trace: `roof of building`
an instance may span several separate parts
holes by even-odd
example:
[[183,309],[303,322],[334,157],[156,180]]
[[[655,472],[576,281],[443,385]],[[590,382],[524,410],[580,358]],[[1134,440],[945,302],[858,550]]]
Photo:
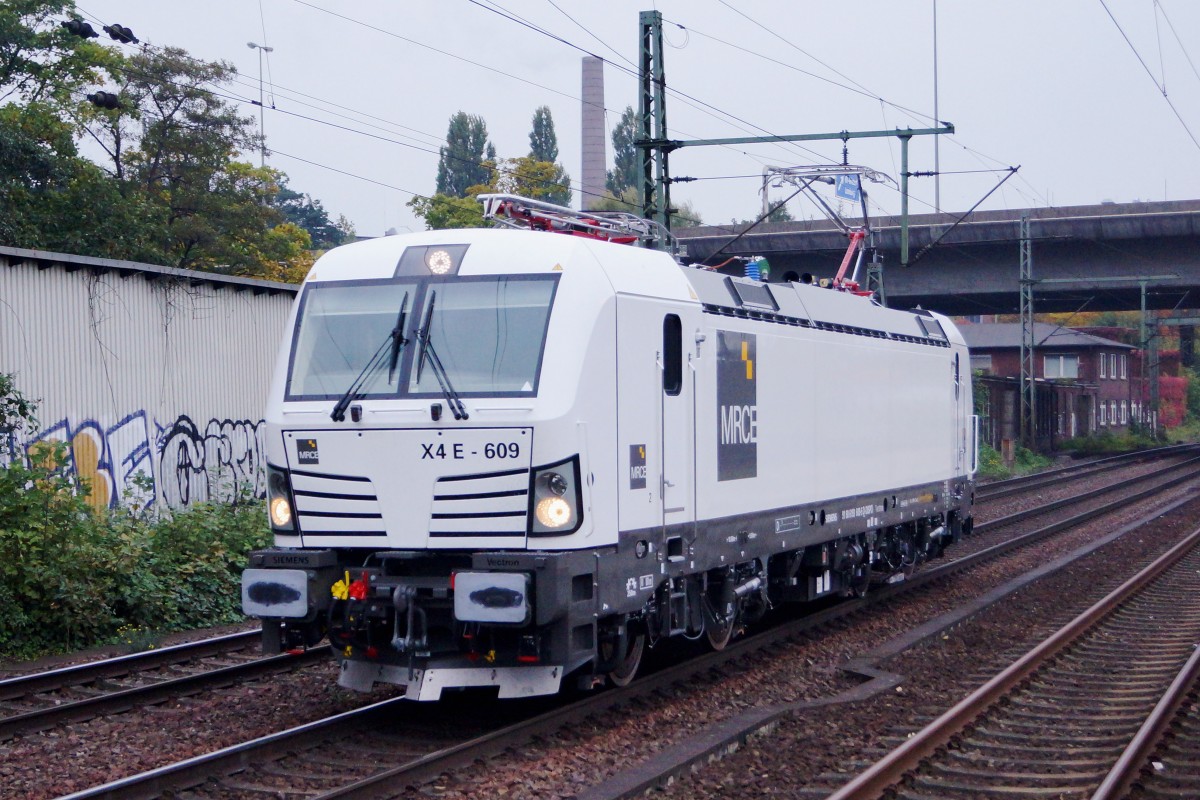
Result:
[[[1034,323],[1034,346],[1045,348],[1101,348],[1132,350],[1137,349],[1126,344],[1061,326],[1045,323]],[[1021,323],[982,323],[978,324],[961,324],[958,327],[970,349],[1018,349],[1021,345]]]
[[40,268],[59,267],[70,272],[86,268],[97,273],[115,272],[124,276],[137,274],[143,276],[146,280],[171,279],[190,283],[194,285],[207,284],[217,289],[250,290],[257,294],[281,292],[295,294],[301,287],[297,284],[293,284],[228,275],[212,272],[181,269],[137,262],[0,246],[0,260],[8,262],[10,266],[20,263],[32,263]]

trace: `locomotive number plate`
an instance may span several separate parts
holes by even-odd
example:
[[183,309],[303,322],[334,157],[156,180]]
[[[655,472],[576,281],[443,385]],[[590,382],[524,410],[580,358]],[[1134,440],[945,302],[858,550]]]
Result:
[[501,430],[487,431],[488,437],[483,439],[477,435],[468,437],[464,441],[457,438],[443,437],[419,443],[419,461],[463,461],[474,460],[517,463],[523,455],[527,461],[529,457],[529,439],[524,430],[515,429],[510,432]]

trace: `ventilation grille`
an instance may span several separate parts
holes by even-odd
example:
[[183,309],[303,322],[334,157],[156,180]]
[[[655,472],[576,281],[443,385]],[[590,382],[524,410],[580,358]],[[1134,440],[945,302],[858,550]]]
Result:
[[527,527],[529,471],[524,469],[494,473],[443,477],[435,483],[429,534],[432,538],[497,537],[525,536]]
[[385,536],[386,532],[380,506],[371,481],[367,477],[318,474],[300,471],[291,471],[291,479],[300,533],[310,536]]

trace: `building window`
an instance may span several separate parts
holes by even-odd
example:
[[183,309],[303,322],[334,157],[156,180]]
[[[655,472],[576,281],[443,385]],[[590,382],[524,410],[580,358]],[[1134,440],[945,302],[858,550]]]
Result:
[[1099,402],[1099,426],[1107,426],[1107,404],[1103,402]]
[[1045,355],[1044,360],[1044,377],[1048,379],[1062,378],[1067,379],[1078,379],[1078,355],[1072,355],[1060,354],[1058,355]]
[[991,374],[993,367],[991,355],[976,355],[972,354],[970,357],[970,367],[972,371],[982,371],[987,374]]
[[1128,425],[1128,401],[1122,399],[1121,404],[1121,425]]
[[1117,402],[1114,400],[1110,402],[1110,417],[1112,425],[1118,425]]
[[1107,354],[1101,353],[1099,355],[1099,378],[1103,379],[1107,377]]
[[1120,358],[1120,376],[1123,380],[1127,378],[1127,354],[1122,354]]

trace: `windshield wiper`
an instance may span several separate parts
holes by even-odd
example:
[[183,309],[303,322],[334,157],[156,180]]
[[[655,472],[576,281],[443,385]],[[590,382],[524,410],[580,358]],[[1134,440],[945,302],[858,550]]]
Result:
[[431,368],[445,397],[455,420],[467,420],[469,416],[461,400],[452,385],[431,341],[430,331],[437,295],[433,290],[423,326],[417,331],[416,336],[421,346],[418,359],[415,383],[419,385],[421,376],[426,359],[428,357]]
[[344,422],[346,410],[353,401],[361,397],[367,385],[382,367],[384,363],[388,363],[388,383],[391,384],[400,353],[408,341],[403,335],[407,313],[408,292],[405,291],[395,326],[347,390],[334,407],[330,418],[335,422]]

